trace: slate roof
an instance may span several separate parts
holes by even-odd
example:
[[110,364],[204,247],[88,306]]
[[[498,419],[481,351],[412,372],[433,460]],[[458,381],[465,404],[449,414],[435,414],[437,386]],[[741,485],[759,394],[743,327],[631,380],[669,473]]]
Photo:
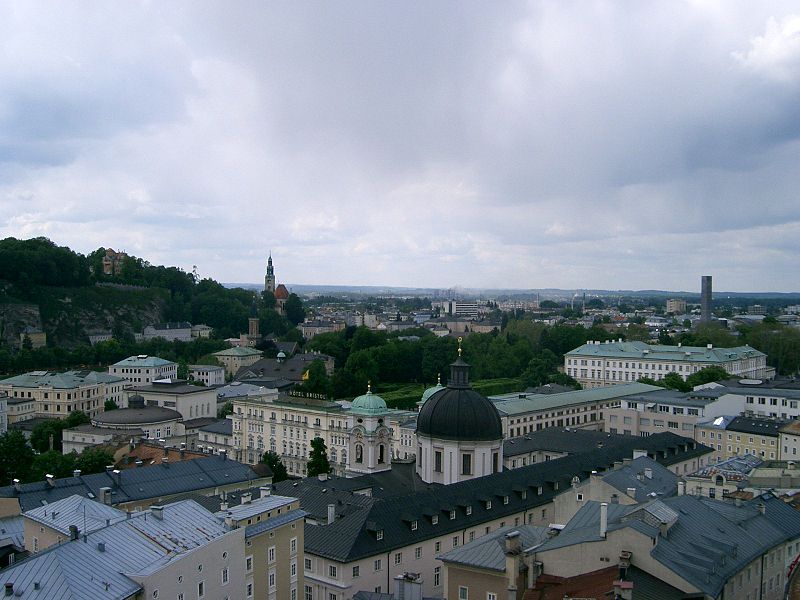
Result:
[[254,385],[249,383],[236,381],[216,389],[218,400],[227,400],[225,399],[245,396],[270,394],[274,393],[274,388],[270,388],[258,385]]
[[[647,452],[648,456],[667,466],[694,456],[701,456],[714,451],[713,449],[671,432],[664,432],[645,437],[641,437],[590,430],[567,428],[547,428],[505,440],[503,446],[503,457],[507,458],[536,451],[548,451],[571,454],[591,452],[603,448],[617,448],[625,450],[628,459],[634,450],[642,450]],[[678,457],[678,450],[682,451]]]
[[540,544],[549,539],[548,534],[550,528],[530,525],[522,525],[517,527],[506,527],[498,529],[489,534],[480,537],[462,546],[456,548],[438,557],[441,561],[460,564],[471,567],[504,572],[506,567],[505,546],[505,536],[513,531],[520,534],[521,547],[527,549]]
[[[612,469],[614,463],[630,456],[628,449],[604,447],[587,453],[581,453],[446,486],[434,486],[420,491],[375,497],[363,496],[349,491],[353,483],[341,484],[348,492],[338,488],[338,479],[328,480],[324,488],[317,482],[302,481],[277,483],[275,487],[279,493],[300,498],[301,507],[316,517],[320,523],[325,523],[328,503],[335,503],[337,518],[332,525],[306,525],[305,546],[307,553],[339,561],[347,562],[374,555],[481,524],[491,519],[517,515],[526,510],[549,503],[557,495],[568,489],[574,476],[584,479],[594,470]],[[692,440],[681,438],[688,457],[698,450]],[[663,446],[668,455],[682,452],[678,446],[671,449],[668,443]],[[432,524],[431,513],[440,516],[437,524]],[[381,540],[375,533],[378,529],[385,531]],[[417,530],[411,530],[411,521],[417,521]],[[455,518],[451,520],[448,513],[455,509]],[[471,506],[471,514],[466,514],[466,506]],[[487,508],[486,500],[491,500],[491,508]]]
[[131,390],[142,393],[159,393],[185,395],[197,394],[202,393],[206,393],[210,390],[214,389],[214,386],[205,386],[191,385],[187,384],[185,380],[155,380],[149,385],[134,387]]
[[214,422],[204,426],[198,430],[202,433],[210,433],[229,436],[232,436],[232,420],[225,418],[215,420]]
[[248,347],[237,346],[216,352],[213,353],[214,356],[222,356],[243,357],[250,356],[261,355],[261,352]]
[[102,428],[111,425],[142,425],[156,423],[160,423],[175,420],[182,420],[182,416],[179,412],[169,408],[153,406],[147,406],[142,408],[126,408],[107,411],[101,413],[93,419],[93,424]]
[[[717,598],[727,580],[756,558],[775,546],[800,536],[800,513],[771,495],[757,497],[740,507],[730,503],[684,495],[654,501],[643,505],[626,506],[615,504],[608,504],[608,533],[628,526],[653,540],[652,558],[710,596]],[[590,542],[602,542],[599,533],[600,502],[587,502],[559,534],[537,549],[537,556],[546,564],[548,550]],[[674,520],[666,537],[659,535],[659,528],[653,524],[660,520]],[[765,515],[760,514],[757,504],[765,504]]]
[[314,360],[330,361],[334,360],[327,355],[312,353],[305,353],[295,355],[280,361],[272,358],[263,358],[248,366],[241,367],[234,377],[235,381],[254,378],[281,378],[296,382],[302,380],[302,375]]
[[246,526],[245,531],[245,538],[249,538],[277,528],[297,520],[302,519],[309,514],[301,509],[295,509],[285,513],[281,514],[251,525]]
[[749,473],[755,468],[762,464],[762,460],[758,456],[748,454],[747,455],[735,456],[723,461],[708,465],[690,474],[690,477],[705,478],[712,478],[718,475],[723,475],[727,481],[741,481],[746,480]]
[[271,511],[284,506],[288,505],[297,500],[297,498],[277,495],[261,496],[246,504],[242,504],[231,506],[227,509],[220,512],[220,516],[229,516],[237,521],[249,518],[267,511]]
[[56,479],[52,487],[45,481],[22,484],[20,493],[12,486],[0,487],[0,497],[18,498],[22,512],[77,494],[91,498],[100,498],[100,488],[109,486],[112,490],[112,503],[116,504],[135,501],[153,499],[224,485],[249,481],[259,478],[250,466],[215,455],[210,455],[203,458],[166,465],[158,464],[145,468],[125,470],[118,474],[107,472]]
[[[87,542],[79,540],[59,544],[19,562],[0,572],[0,586],[13,581],[15,592],[20,592],[23,597],[33,597],[34,582],[38,582],[40,590],[34,593],[37,600],[118,600],[130,597],[141,590],[141,586],[123,573],[133,576],[150,574],[160,569],[180,555],[200,547],[229,532],[216,517],[192,501],[186,501],[168,505],[163,508],[163,519],[156,519],[144,512],[94,532]],[[102,552],[99,544],[104,543]]]
[[780,429],[792,421],[788,419],[770,419],[764,418],[739,416],[732,420],[726,430],[744,433],[774,437],[779,437]]
[[[634,499],[638,502],[642,502],[654,497],[668,497],[677,494],[678,476],[657,462],[648,457],[639,457],[629,464],[603,475],[603,481],[618,490],[623,494],[627,494],[628,488],[635,489]],[[647,468],[652,477],[647,477]]]

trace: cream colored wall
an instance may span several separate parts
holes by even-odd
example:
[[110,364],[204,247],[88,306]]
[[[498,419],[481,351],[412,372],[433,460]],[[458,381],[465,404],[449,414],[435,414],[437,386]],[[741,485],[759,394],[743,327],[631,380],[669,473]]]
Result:
[[[485,522],[479,525],[412,544],[393,550],[348,563],[333,561],[307,552],[306,556],[312,558],[312,570],[306,573],[306,585],[312,585],[314,599],[329,600],[329,593],[337,593],[337,600],[349,600],[357,591],[364,590],[372,591],[379,585],[383,591],[392,591],[392,578],[405,572],[419,573],[423,580],[423,595],[428,596],[439,596],[443,593],[445,570],[442,562],[435,557],[453,549],[453,537],[458,537],[458,547],[501,527],[527,524],[545,526],[552,522],[553,502],[529,510]],[[337,566],[337,577],[334,581],[328,575],[329,565]],[[440,568],[440,586],[434,586],[434,570]],[[352,566],[359,566],[360,574],[358,578],[352,578]],[[381,571],[375,571],[373,562],[377,559],[381,560]],[[400,563],[396,565],[394,556],[398,552],[402,554]],[[419,546],[422,556],[417,560],[415,550]]]
[[[304,581],[303,565],[304,559],[304,520],[301,518],[296,521],[248,539],[249,544],[246,548],[246,554],[253,557],[253,570],[247,575],[254,583],[255,599],[267,600],[273,593],[278,598],[290,599],[290,589],[297,589],[297,600],[302,600]],[[275,589],[270,589],[268,585],[270,571],[275,574],[276,584]],[[275,547],[275,561],[269,562],[269,551],[271,547]],[[296,576],[292,579],[290,566],[293,561],[296,565]],[[291,553],[291,539],[296,539],[296,551]],[[299,507],[299,501],[283,510],[288,510]]]
[[[451,563],[445,565],[445,583],[443,591],[443,598],[447,600],[459,600],[459,587],[467,587],[467,600],[486,600],[489,592],[495,594],[497,600],[506,600],[508,583],[505,574],[467,568],[461,565]],[[518,598],[522,598],[523,586],[519,590]]]
[[24,528],[24,533],[25,549],[30,552],[40,552],[51,546],[68,540],[69,536],[61,533],[53,529],[38,521],[25,517],[23,518]]

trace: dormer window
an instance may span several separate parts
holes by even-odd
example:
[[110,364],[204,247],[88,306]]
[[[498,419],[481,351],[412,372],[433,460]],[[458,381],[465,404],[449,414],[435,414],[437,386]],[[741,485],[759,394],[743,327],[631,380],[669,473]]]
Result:
[[465,511],[466,515],[468,516],[472,514],[472,509],[471,505],[467,505],[469,506],[466,506]]
[[456,518],[456,512],[455,510],[451,510],[449,514],[450,519],[453,520]]
[[503,504],[506,505],[509,503],[509,497],[507,496],[503,496]]
[[521,497],[524,501],[527,497],[527,491],[525,490],[524,489],[521,493]]
[[537,488],[537,495],[541,495],[542,493],[542,487],[540,486],[538,487]]
[[413,531],[417,530],[418,526],[418,522],[415,520],[413,521],[411,521],[410,527],[412,531]]
[[433,515],[431,518],[431,523],[434,525],[438,524],[439,519],[438,515]]
[[376,533],[376,540],[378,540],[379,541],[383,539],[384,534],[383,530],[378,530]]
[[486,500],[486,509],[489,510],[492,508],[492,501],[490,500]]

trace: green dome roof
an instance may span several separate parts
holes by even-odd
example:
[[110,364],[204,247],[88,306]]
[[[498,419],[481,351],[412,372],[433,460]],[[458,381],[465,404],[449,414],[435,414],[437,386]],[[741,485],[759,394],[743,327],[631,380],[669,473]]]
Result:
[[359,396],[353,400],[351,407],[351,412],[368,415],[377,415],[385,413],[388,409],[385,401],[379,396],[371,392],[371,387],[368,386],[368,390],[366,394]]
[[433,394],[445,388],[441,384],[441,379],[438,375],[436,385],[427,389],[424,391],[420,401],[416,404],[419,406],[423,405]]

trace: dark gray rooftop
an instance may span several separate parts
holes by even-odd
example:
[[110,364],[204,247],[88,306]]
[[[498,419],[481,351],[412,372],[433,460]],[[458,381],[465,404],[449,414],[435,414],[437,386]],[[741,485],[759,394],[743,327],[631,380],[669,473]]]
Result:
[[201,427],[199,431],[203,433],[210,433],[229,436],[232,435],[232,420],[227,418],[223,419],[218,419],[207,425]]
[[93,419],[93,423],[99,427],[107,427],[110,425],[141,425],[165,422],[173,420],[182,420],[181,414],[175,410],[163,407],[149,406],[142,408],[128,408],[106,411],[98,415]]
[[256,480],[258,476],[251,467],[216,455],[166,465],[158,464],[149,467],[123,470],[118,474],[107,472],[56,479],[53,487],[45,481],[22,484],[19,492],[12,486],[0,487],[0,497],[18,498],[22,512],[77,494],[89,498],[101,498],[100,488],[109,486],[112,490],[112,503],[115,504],[169,496],[219,486]]

